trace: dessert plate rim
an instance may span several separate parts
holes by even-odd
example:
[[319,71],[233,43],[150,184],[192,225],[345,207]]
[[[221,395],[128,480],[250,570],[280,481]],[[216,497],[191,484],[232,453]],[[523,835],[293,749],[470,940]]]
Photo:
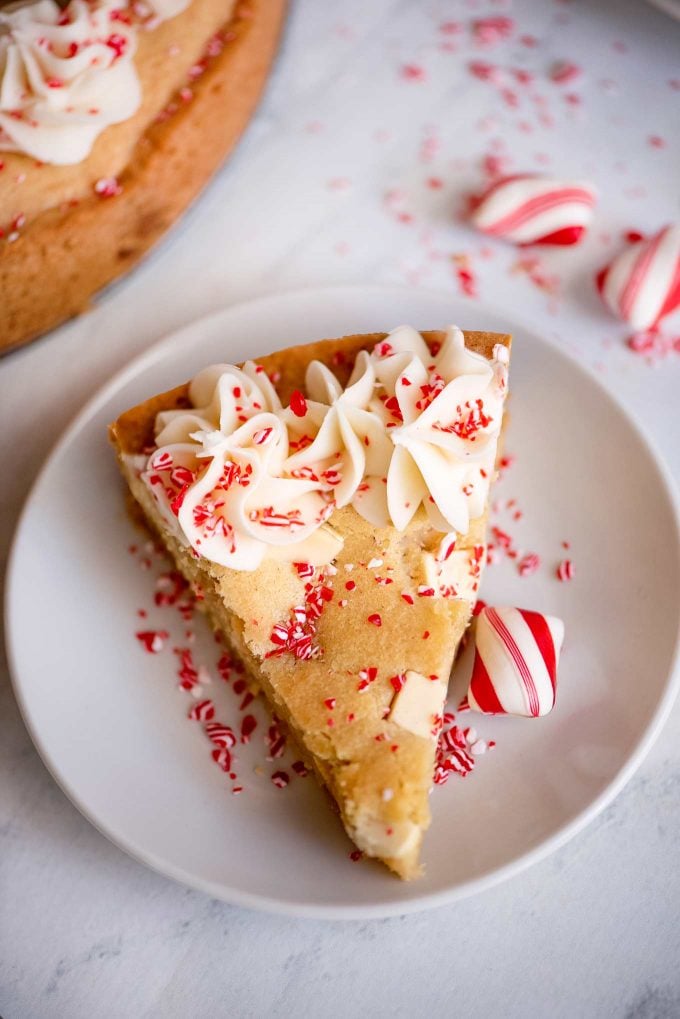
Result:
[[[189,336],[247,308],[307,301],[350,302],[360,295],[388,301],[390,296],[448,302],[452,307],[463,308],[462,302],[441,291],[388,285],[339,286],[298,288],[276,292],[234,304],[191,322],[152,344],[120,370],[89,399],[56,440],[35,478],[21,512],[11,544],[6,574],[5,609],[6,644],[11,681],[22,718],[42,761],[62,791],[99,832],[126,853],[161,874],[228,903],[271,913],[321,919],[369,919],[401,915],[440,907],[490,888],[546,858],[589,824],[615,798],[640,765],[662,729],[680,687],[680,619],[677,628],[671,664],[654,711],[623,764],[605,788],[572,819],[520,855],[491,871],[447,888],[406,899],[400,896],[401,883],[394,877],[394,901],[347,905],[301,902],[283,895],[274,897],[208,880],[160,857],[113,830],[85,802],[75,787],[63,777],[58,760],[53,759],[33,718],[30,701],[18,664],[19,635],[17,593],[22,544],[30,511],[40,495],[40,489],[53,461],[66,449],[92,417],[145,370],[158,363]],[[676,543],[680,548],[680,502],[670,470],[623,403],[602,384],[594,371],[513,312],[507,315],[508,331],[518,326],[525,334],[542,342],[595,385],[601,398],[614,405],[638,438],[657,475],[673,515]],[[502,308],[477,303],[467,306],[482,326],[486,314],[506,317]]]

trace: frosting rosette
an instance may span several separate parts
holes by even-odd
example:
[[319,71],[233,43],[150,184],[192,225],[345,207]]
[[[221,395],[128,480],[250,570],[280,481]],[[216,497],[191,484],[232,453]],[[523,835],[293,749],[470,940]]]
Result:
[[[507,386],[507,350],[498,344],[491,362],[466,348],[462,331],[451,326],[438,352],[433,356],[420,334],[410,327],[401,327],[375,348],[372,357],[378,386],[369,406],[381,418],[394,448],[389,464],[384,491],[384,518],[380,521],[376,512],[370,519],[403,530],[422,504],[432,525],[440,531],[466,533],[471,519],[483,513],[493,472]],[[362,513],[362,503],[356,502],[357,511]],[[378,509],[376,499],[371,509]]]
[[334,504],[340,508],[351,503],[357,506],[376,480],[382,487],[393,448],[382,422],[368,407],[373,397],[376,381],[372,358],[364,351],[360,351],[347,387],[343,390],[333,373],[319,361],[311,362],[307,370],[305,383],[310,399],[305,401],[305,412],[302,417],[288,410],[285,417],[291,434],[291,444],[296,450],[285,464],[285,471],[293,477],[309,477],[317,480],[332,492]]
[[241,570],[254,570],[267,554],[293,559],[304,552],[307,562],[329,562],[337,552],[341,542],[329,528],[321,528],[334,507],[325,485],[306,477],[285,476],[284,466],[289,454],[289,439],[278,396],[263,370],[249,361],[242,370],[230,365],[215,365],[198,374],[189,388],[190,401],[199,408],[162,413],[157,416],[157,446],[142,476],[159,504],[164,517],[180,539],[189,543],[196,553],[218,564]]
[[137,111],[141,99],[141,90],[133,60],[136,44],[135,32],[120,15],[124,7],[112,2],[89,0],[72,0],[63,11],[54,0],[40,0],[0,13],[0,150],[23,152],[43,162],[64,165],[79,163],[88,156],[97,137],[108,126],[126,120]]
[[248,360],[241,369],[230,364],[216,364],[203,369],[190,383],[188,395],[192,408],[160,412],[156,418],[156,443],[158,447],[173,443],[189,442],[193,432],[210,432],[216,430],[226,436],[234,432],[252,417],[265,411],[278,415],[281,411],[281,403],[275,389],[263,369]]
[[[466,533],[471,520],[483,514],[493,473],[507,385],[507,351],[498,344],[490,361],[466,349],[462,331],[451,326],[438,350],[432,352],[420,334],[410,327],[399,327],[372,350],[358,353],[349,381],[344,389],[329,368],[316,360],[307,366],[304,394],[296,389],[285,408],[263,368],[250,361],[241,368],[225,364],[214,365],[197,374],[189,388],[190,408],[158,413],[156,420],[156,446],[140,474],[158,502],[163,517],[179,540],[191,546],[196,554],[233,569],[253,570],[268,556],[320,565],[330,562],[338,552],[343,540],[327,522],[334,509],[351,506],[373,526],[405,529],[421,507],[432,527],[445,534],[452,549],[457,533]],[[437,568],[437,588],[455,594],[460,585]]]

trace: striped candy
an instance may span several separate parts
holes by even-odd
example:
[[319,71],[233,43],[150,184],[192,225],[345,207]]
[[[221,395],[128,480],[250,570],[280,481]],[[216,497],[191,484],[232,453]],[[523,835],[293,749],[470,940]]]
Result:
[[668,225],[651,238],[638,240],[621,253],[596,276],[596,286],[608,307],[638,332],[654,328],[662,318],[674,311],[680,304],[680,225]]
[[215,708],[213,702],[209,699],[199,701],[194,707],[189,710],[188,717],[190,720],[209,721],[213,719],[215,714]]
[[234,747],[236,743],[236,737],[233,731],[230,727],[218,722],[209,722],[204,726],[204,730],[213,744],[219,747],[227,749]]
[[546,245],[570,245],[578,243],[589,225],[596,200],[596,193],[590,185],[580,182],[573,183],[537,175],[526,174],[503,177],[495,182],[480,196],[474,199],[470,220],[477,229],[488,235],[500,237],[519,245],[541,244]]
[[564,637],[564,626],[561,620],[535,612],[509,607],[493,608],[487,605],[477,616],[475,636],[475,656],[472,675],[467,696],[470,708],[484,713],[517,715],[527,717],[537,717],[549,713],[555,703],[558,660]]

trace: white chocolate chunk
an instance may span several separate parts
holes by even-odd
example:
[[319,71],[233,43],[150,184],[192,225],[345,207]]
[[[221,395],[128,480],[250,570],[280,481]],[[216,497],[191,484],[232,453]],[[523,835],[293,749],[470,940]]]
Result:
[[414,671],[407,671],[404,686],[394,695],[388,719],[402,728],[418,736],[435,739],[437,731],[437,721],[441,714],[446,696],[446,685],[439,680],[431,680]]
[[398,859],[412,852],[418,844],[421,837],[421,827],[410,821],[387,823],[385,821],[367,818],[356,828],[353,834],[354,841],[367,855]]

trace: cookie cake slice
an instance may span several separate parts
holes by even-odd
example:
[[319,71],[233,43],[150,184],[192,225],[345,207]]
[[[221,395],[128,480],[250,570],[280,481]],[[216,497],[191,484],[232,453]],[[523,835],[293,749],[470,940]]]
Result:
[[510,336],[480,332],[419,332],[405,325],[389,334],[356,335],[294,347],[236,366],[221,363],[204,369],[190,382],[123,413],[110,427],[110,437],[131,492],[187,579],[201,591],[209,620],[244,665],[249,679],[292,732],[304,757],[336,801],[347,832],[364,854],[381,860],[403,879],[418,876],[421,841],[430,820],[428,797],[432,785],[436,746],[452,663],[471,616],[484,563],[487,501],[494,471],[506,392]]

